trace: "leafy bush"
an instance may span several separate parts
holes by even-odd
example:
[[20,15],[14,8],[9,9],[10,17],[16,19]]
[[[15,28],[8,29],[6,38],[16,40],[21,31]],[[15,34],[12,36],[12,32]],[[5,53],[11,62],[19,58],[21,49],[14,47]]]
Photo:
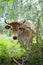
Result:
[[18,58],[22,56],[25,52],[21,47],[20,49],[20,46],[17,42],[17,40],[14,40],[10,37],[8,37],[4,35],[0,35],[0,65],[2,63],[6,63],[4,64],[9,63],[6,65],[9,65],[10,62],[10,64],[11,65],[10,61],[11,62],[12,57],[13,58]]
[[[42,42],[38,43],[40,44],[36,43],[35,39],[34,39],[32,44],[30,45],[28,50],[26,50],[26,53],[24,49],[20,47],[19,43],[18,42],[17,44],[18,40],[14,40],[10,37],[8,37],[4,35],[0,35],[0,65],[3,65],[1,64],[6,65],[13,65],[11,62],[13,57],[14,58],[18,58],[16,59],[20,58],[25,57],[24,59],[25,61],[25,59],[31,63],[31,65],[43,65],[43,43]],[[35,42],[35,43],[34,44],[34,42]]]
[[28,56],[27,59],[31,64],[32,65],[43,65],[43,46],[40,44],[32,44],[31,47],[30,52],[28,52]]

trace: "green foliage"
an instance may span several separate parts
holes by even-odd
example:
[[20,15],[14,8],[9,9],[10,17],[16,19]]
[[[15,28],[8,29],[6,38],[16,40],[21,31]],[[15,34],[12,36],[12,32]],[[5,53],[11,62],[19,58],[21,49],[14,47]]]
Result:
[[[31,44],[30,46],[30,50],[27,50],[25,56],[25,57],[27,60],[28,61],[32,64],[30,65],[43,65],[43,45],[39,44],[35,43],[37,44]],[[27,55],[26,56],[26,54],[27,54]]]
[[38,44],[33,44],[31,47],[31,51],[30,51],[28,60],[30,60],[31,64],[34,65],[43,65],[43,52],[41,51],[42,49],[41,50],[42,46],[40,44],[36,45]]
[[24,52],[22,48],[21,50],[19,43],[18,44],[16,39],[16,41],[11,38],[6,37],[5,35],[3,36],[0,35],[0,57],[1,55],[7,57],[8,54],[8,57],[12,58],[10,57],[16,57],[14,58],[22,56],[23,53],[24,55]]
[[[20,46],[19,43],[17,43],[17,40],[16,41],[9,37],[6,36],[6,35],[0,35],[0,65],[1,63],[5,63],[5,64],[10,63],[12,59],[12,58],[18,58],[25,54],[24,53],[25,53],[24,49],[20,48]],[[9,64],[8,65],[9,65]]]
[[[5,35],[0,35],[0,65],[2,64],[9,65],[9,64],[12,65],[14,64],[11,64],[12,58],[22,58],[20,57],[25,56],[26,59],[33,65],[38,65],[36,64],[41,65],[43,65],[43,45],[39,43],[40,44],[36,44],[36,40],[34,39],[32,44],[30,46],[28,50],[27,49],[25,53],[25,51],[22,47],[21,49],[19,43],[16,42],[19,40],[14,40],[10,37],[8,37]],[[26,54],[27,54],[27,55],[26,56]]]

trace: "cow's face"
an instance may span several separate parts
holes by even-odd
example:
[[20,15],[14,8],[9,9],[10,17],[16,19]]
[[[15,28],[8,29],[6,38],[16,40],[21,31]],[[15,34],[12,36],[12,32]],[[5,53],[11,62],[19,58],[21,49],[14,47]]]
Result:
[[36,27],[32,21],[28,20],[20,20],[20,22],[15,22],[9,23],[5,22],[8,24],[4,27],[7,29],[11,29],[12,31],[12,35],[14,40],[16,40],[18,38],[19,43],[20,41],[21,46],[24,45],[27,47],[28,47],[30,43],[32,38],[34,38],[32,37],[36,35],[33,33],[36,33]]
[[[36,31],[34,23],[32,23],[32,21],[29,20],[22,20],[20,22],[12,22],[12,23],[9,23],[5,26],[6,29],[11,29],[12,30],[12,35],[14,40],[15,39],[15,40],[19,37],[21,38],[23,36],[25,37],[25,40],[28,37],[29,40],[31,39],[34,33],[32,33]],[[21,35],[19,36],[19,35]],[[21,37],[20,36],[21,36]]]
[[16,40],[18,36],[18,34],[23,32],[25,30],[22,25],[23,24],[21,24],[17,22],[13,22],[8,24],[4,27],[7,29],[11,29],[12,31],[12,35],[14,40],[15,39]]

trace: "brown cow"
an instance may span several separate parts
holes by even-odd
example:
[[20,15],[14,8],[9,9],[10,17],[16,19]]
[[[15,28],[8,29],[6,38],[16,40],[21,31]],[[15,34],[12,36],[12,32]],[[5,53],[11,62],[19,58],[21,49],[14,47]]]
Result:
[[28,20],[20,20],[20,21],[8,23],[6,21],[7,25],[4,27],[7,29],[12,29],[13,40],[14,38],[16,40],[17,38],[20,43],[22,47],[23,46],[28,47],[31,40],[35,35],[36,31],[36,27],[34,23],[32,21]]

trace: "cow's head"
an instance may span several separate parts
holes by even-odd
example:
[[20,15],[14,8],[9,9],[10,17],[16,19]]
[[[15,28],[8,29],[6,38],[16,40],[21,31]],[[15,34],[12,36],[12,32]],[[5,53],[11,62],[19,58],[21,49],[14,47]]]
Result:
[[14,40],[15,39],[16,40],[18,36],[19,32],[25,31],[24,30],[24,29],[22,25],[24,22],[25,21],[21,22],[13,22],[9,23],[5,22],[7,25],[4,27],[7,29],[11,29],[12,31],[12,35]]
[[[12,29],[12,33],[13,39],[17,40],[15,39],[17,39],[19,34],[24,34],[24,35],[28,33],[31,37],[32,34],[35,34],[33,32],[37,31],[35,30],[35,26],[34,23],[29,20],[20,20],[19,22],[15,22],[9,23],[5,22],[8,24],[4,27],[7,29]],[[28,29],[30,31],[25,31]],[[27,36],[28,36],[28,35],[27,34]],[[31,33],[31,32],[32,32],[32,33]]]

